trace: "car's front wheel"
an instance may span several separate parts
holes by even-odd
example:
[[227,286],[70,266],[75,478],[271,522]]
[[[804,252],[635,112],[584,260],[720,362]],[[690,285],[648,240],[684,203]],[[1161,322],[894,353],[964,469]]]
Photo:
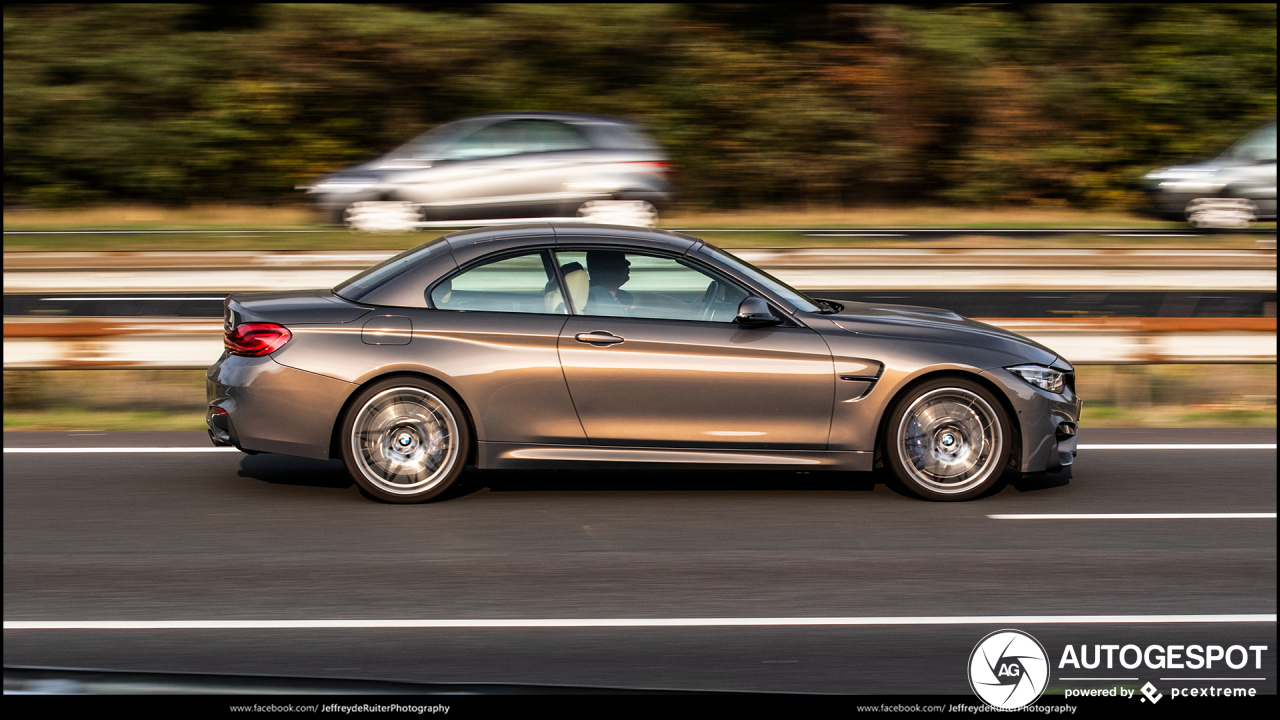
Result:
[[1229,228],[1246,229],[1255,221],[1258,209],[1256,203],[1246,198],[1215,197],[1193,199],[1187,204],[1185,212],[1187,223],[1194,227],[1204,229]]
[[392,503],[416,503],[439,497],[461,477],[470,444],[470,433],[461,408],[449,393],[434,383],[419,378],[394,378],[369,386],[356,397],[344,419],[341,432],[343,460],[349,473],[370,496]]
[[959,378],[941,378],[923,383],[901,397],[892,408],[886,428],[884,459],[897,479],[912,492],[927,499],[949,501],[971,499],[990,489],[998,480],[1009,460],[1011,448],[1009,419],[1001,404],[990,391],[975,382]]

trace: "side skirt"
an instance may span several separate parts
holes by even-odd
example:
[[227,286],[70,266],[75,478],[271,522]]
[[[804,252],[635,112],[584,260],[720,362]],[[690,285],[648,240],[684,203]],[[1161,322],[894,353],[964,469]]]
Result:
[[481,469],[555,469],[559,468],[606,469],[634,469],[641,467],[676,469],[709,469],[718,466],[740,469],[780,469],[831,470],[869,472],[873,469],[873,453],[852,451],[781,451],[759,450],[650,448],[607,447],[502,443],[478,442],[477,467]]

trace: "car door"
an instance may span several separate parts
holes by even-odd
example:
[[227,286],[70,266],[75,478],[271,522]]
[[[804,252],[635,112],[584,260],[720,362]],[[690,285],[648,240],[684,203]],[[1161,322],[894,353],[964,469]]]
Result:
[[405,350],[419,362],[446,373],[473,415],[482,442],[582,444],[585,440],[558,364],[557,340],[568,315],[547,250],[525,250],[485,257],[428,288],[432,310],[398,310],[413,320],[413,342]]
[[685,259],[615,248],[560,248],[555,253],[563,274],[585,271],[589,288],[584,301],[571,291],[574,314],[565,325],[559,337],[560,362],[576,409],[590,444],[620,446],[758,448],[822,450],[827,447],[833,406],[834,374],[831,353],[818,333],[797,324],[744,330],[732,322],[739,302],[749,294],[741,285]]

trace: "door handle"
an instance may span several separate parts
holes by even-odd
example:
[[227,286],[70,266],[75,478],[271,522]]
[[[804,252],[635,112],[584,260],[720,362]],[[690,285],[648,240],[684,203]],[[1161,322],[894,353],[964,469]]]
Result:
[[595,332],[578,333],[575,337],[579,342],[586,343],[599,347],[604,347],[610,345],[624,342],[624,338],[616,336],[604,331],[593,331]]

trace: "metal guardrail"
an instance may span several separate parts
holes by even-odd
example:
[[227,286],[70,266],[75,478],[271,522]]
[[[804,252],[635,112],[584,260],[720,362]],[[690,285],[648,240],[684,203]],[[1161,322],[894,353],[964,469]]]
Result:
[[[751,248],[732,252],[804,290],[910,291],[1186,291],[1191,290],[1276,292],[1276,252],[1272,250],[1174,249],[1029,249]],[[393,252],[307,252],[128,253],[110,252],[5,253],[5,293],[203,293],[331,287]],[[1032,338],[1083,364],[1172,363],[1276,363],[1276,318],[1098,318],[996,319],[985,320]],[[4,317],[4,369],[119,367],[207,367],[221,354],[221,326],[219,322],[168,318],[49,318]]]
[[[786,249],[750,248],[732,252],[802,290],[919,290],[1172,291],[1205,290],[1274,291],[1276,287],[1276,252],[1265,250],[1085,249],[1018,250],[1014,249]],[[5,293],[65,293],[228,292],[332,287],[355,273],[395,254],[390,252],[292,252],[142,253],[112,252],[6,253],[4,257]]]

